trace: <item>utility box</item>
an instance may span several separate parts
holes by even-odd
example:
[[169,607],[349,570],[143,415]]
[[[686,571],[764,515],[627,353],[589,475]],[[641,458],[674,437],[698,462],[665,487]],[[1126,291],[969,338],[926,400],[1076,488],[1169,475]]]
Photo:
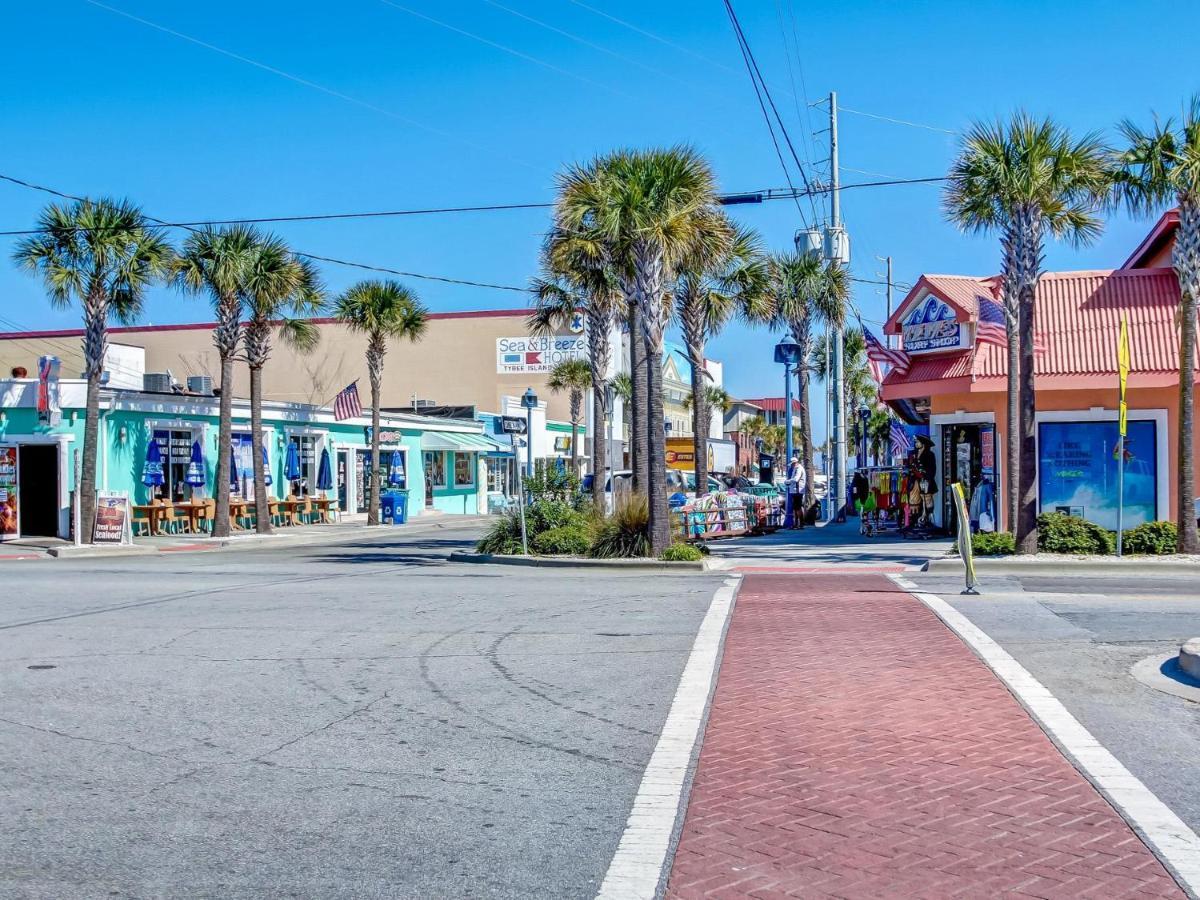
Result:
[[397,525],[406,524],[407,518],[408,490],[393,490],[383,492],[380,499],[381,511],[380,519],[382,524],[389,525]]

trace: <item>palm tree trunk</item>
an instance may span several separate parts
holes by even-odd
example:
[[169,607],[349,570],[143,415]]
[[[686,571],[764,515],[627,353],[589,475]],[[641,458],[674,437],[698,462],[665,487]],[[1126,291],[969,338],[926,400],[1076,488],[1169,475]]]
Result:
[[579,473],[578,459],[579,461],[578,446],[579,427],[582,415],[583,395],[582,390],[573,387],[570,392],[570,409],[572,430],[571,435],[571,454],[570,461],[572,474],[578,477]]
[[661,351],[653,350],[651,335],[646,336],[646,359],[647,385],[645,411],[648,452],[647,494],[649,505],[649,533],[652,555],[656,557],[662,554],[670,542],[670,523],[667,509],[664,410],[661,358]]
[[256,532],[260,534],[273,534],[263,463],[264,449],[262,434],[262,366],[250,367],[251,436],[254,482]]
[[233,357],[222,353],[220,361],[221,380],[219,408],[217,459],[213,532],[213,537],[228,537],[230,533],[230,465],[232,442]]
[[83,543],[93,543],[96,502],[100,377],[100,372],[89,372],[87,383],[85,421],[81,462],[79,506],[80,514],[79,520],[80,538]]
[[[376,526],[380,524],[380,501],[381,483],[380,460],[380,424],[381,382],[379,378],[372,376],[371,380],[372,414],[371,465],[369,491],[368,526]],[[425,485],[426,491],[432,491],[432,485]]]
[[606,424],[607,398],[605,388],[600,387],[593,390],[593,408],[592,427],[593,431],[592,454],[592,470],[593,474],[592,497],[596,510],[603,512],[605,508],[605,497],[607,458],[608,449]]
[[1200,295],[1200,273],[1195,265],[1200,258],[1200,205],[1194,200],[1182,199],[1179,205],[1180,223],[1173,252],[1173,260],[1180,286],[1180,372],[1177,522],[1178,526],[1177,549],[1180,553],[1193,554],[1200,553],[1200,537],[1197,533],[1195,505],[1194,448],[1194,387],[1196,356],[1197,302]]
[[631,467],[633,474],[633,491],[648,492],[648,458],[646,404],[648,387],[647,352],[640,313],[635,304],[631,304],[629,315],[629,331],[631,366],[631,398],[628,406],[631,434]]
[[[801,361],[797,368],[798,396],[800,406],[801,460],[805,470],[808,497],[814,496],[814,456],[812,436],[812,419],[809,404],[809,373],[807,365],[807,347],[800,357]],[[802,514],[807,518],[807,508],[802,508]]]
[[1005,486],[1006,490],[1006,518],[1005,529],[1015,533],[1019,509],[1020,444],[1018,437],[1020,433],[1020,377],[1021,363],[1020,332],[1014,324],[1009,327],[1007,335],[1007,429]]
[[697,497],[708,493],[708,484],[707,445],[709,416],[707,408],[707,395],[703,362],[703,346],[689,346],[691,377],[694,465]]
[[1016,213],[1017,232],[1020,237],[1017,265],[1020,288],[1018,318],[1021,347],[1019,390],[1020,414],[1018,486],[1019,494],[1015,537],[1018,554],[1033,554],[1037,552],[1037,482],[1036,409],[1034,364],[1035,302],[1042,252],[1040,226],[1041,216],[1038,210],[1023,208]]

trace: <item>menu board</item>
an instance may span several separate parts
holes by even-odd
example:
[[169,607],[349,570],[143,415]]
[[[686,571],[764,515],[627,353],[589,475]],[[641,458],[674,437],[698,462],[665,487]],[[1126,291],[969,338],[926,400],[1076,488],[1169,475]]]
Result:
[[0,450],[0,541],[19,536],[17,446],[2,446]]
[[93,542],[100,544],[119,544],[126,542],[126,535],[129,524],[129,511],[127,495],[120,493],[103,491],[98,494],[93,532]]

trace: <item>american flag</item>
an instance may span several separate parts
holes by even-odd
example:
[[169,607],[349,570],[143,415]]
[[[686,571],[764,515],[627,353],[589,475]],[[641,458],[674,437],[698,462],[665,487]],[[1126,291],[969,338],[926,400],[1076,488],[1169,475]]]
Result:
[[334,401],[334,413],[336,422],[362,415],[362,409],[356,381],[338,393]]
[[912,449],[912,443],[902,424],[893,420],[890,426],[890,430],[891,452],[893,459],[899,458],[904,459]]
[[886,363],[891,365],[898,374],[902,375],[906,373],[911,365],[909,355],[901,350],[889,348],[880,342],[869,330],[864,327],[863,332],[866,352],[873,376],[878,383],[882,384],[883,374],[881,364]]
[[[1007,347],[1007,317],[1003,306],[998,302],[987,297],[978,295],[979,315],[976,336],[977,344],[993,344],[1003,347]],[[1047,345],[1042,335],[1034,333],[1033,344],[1035,355],[1045,351]]]

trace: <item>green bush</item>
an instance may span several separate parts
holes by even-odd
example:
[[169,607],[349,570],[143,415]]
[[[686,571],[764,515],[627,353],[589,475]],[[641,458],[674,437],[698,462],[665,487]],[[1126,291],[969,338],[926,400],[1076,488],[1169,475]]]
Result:
[[1011,555],[1015,553],[1015,540],[1013,534],[1006,532],[980,532],[972,535],[972,548],[974,555],[983,556]]
[[660,558],[664,561],[675,562],[688,562],[701,561],[704,555],[700,549],[685,543],[674,543],[665,550]]
[[1144,523],[1125,532],[1123,538],[1123,552],[1134,554],[1148,554],[1159,555],[1176,553],[1177,544],[1177,526],[1171,521],[1153,521]]
[[584,527],[587,518],[568,501],[551,499],[538,499],[529,504],[526,510],[526,525],[530,538],[550,530],[571,526]]
[[649,556],[650,544],[648,533],[649,519],[649,509],[647,498],[640,494],[632,494],[618,501],[612,516],[602,521],[597,528],[596,538],[589,553],[593,558],[624,558]]
[[1041,514],[1037,520],[1039,552],[1079,555],[1115,553],[1115,535],[1100,526],[1081,518],[1059,513]]
[[577,524],[553,528],[539,534],[532,540],[532,549],[537,553],[543,555],[563,555],[582,556],[587,554],[591,545],[591,536],[587,528]]
[[517,513],[508,513],[496,522],[482,539],[477,542],[476,551],[485,554],[519,554],[523,552],[520,520]]
[[546,500],[559,501],[571,504],[577,503],[581,499],[580,490],[580,480],[577,474],[565,469],[560,471],[557,466],[548,464],[544,461],[537,462],[533,476],[523,478],[524,491],[531,503]]

